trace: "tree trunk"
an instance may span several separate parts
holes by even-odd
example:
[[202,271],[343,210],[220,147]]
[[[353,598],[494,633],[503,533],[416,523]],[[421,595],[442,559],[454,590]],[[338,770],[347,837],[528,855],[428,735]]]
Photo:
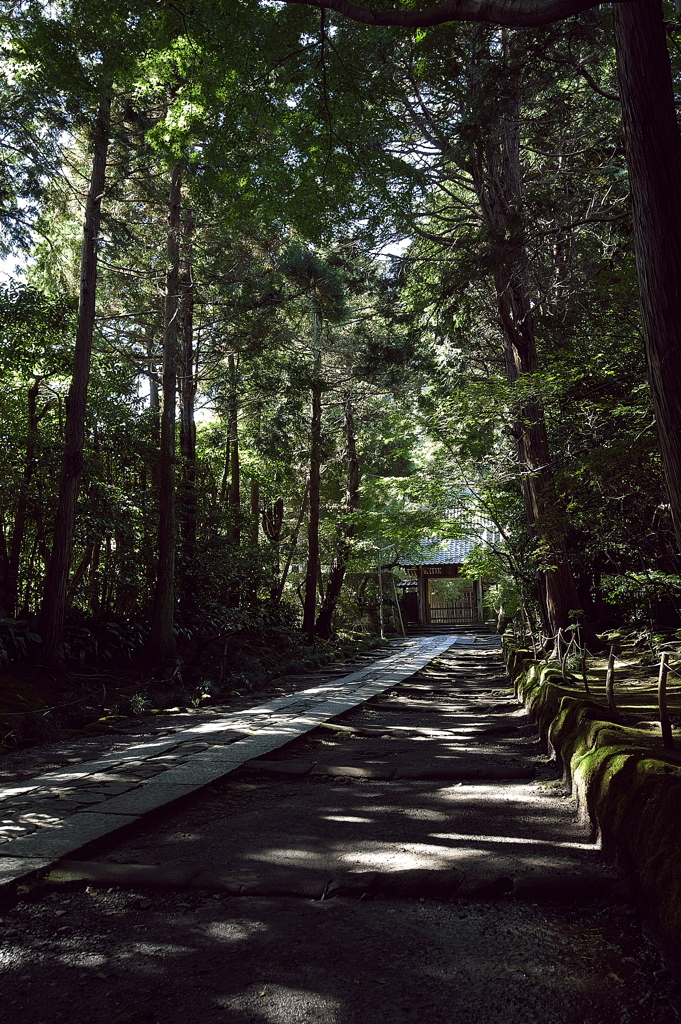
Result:
[[344,424],[348,469],[344,517],[346,521],[339,528],[337,552],[331,569],[325,595],[317,619],[315,630],[317,634],[326,639],[331,633],[332,620],[340,595],[351,552],[351,543],[355,530],[353,515],[359,505],[359,463],[357,455],[353,409],[349,400],[345,406]]
[[[290,535],[288,551],[285,564],[281,574],[279,586],[273,590],[272,599],[278,604],[281,600],[294,554],[298,543],[298,539],[301,526],[307,511],[307,507],[309,495],[309,478],[306,483],[297,521]],[[277,550],[277,562],[279,552]]]
[[159,517],[157,537],[157,568],[151,629],[147,644],[147,657],[162,665],[175,660],[176,648],[173,630],[175,595],[176,519],[175,496],[175,433],[179,319],[180,220],[182,169],[177,165],[171,173],[168,220],[167,243],[168,264],[166,276],[162,386],[163,404],[161,417],[159,507]]
[[194,613],[197,604],[195,562],[197,537],[197,499],[196,484],[197,470],[195,404],[197,386],[194,367],[195,357],[193,321],[194,301],[194,287],[192,261],[192,246],[193,218],[191,210],[186,210],[183,219],[183,248],[180,282],[181,307],[180,324],[181,333],[179,390],[180,398],[180,448],[182,460],[181,469],[180,514],[181,555],[179,579],[182,607],[185,612]]
[[[311,436],[309,490],[308,550],[306,570],[302,628],[309,638],[310,644],[314,642],[317,583],[319,560],[320,477],[321,439],[321,352],[318,348],[315,353],[311,411]],[[315,333],[318,337],[320,331],[320,314],[315,313]]]
[[280,553],[281,533],[284,515],[284,505],[283,498],[279,497],[275,502],[265,507],[262,511],[262,523],[263,531],[272,546],[272,561],[273,581],[270,592],[270,598],[275,604],[279,601],[283,587],[280,581]]
[[71,577],[67,591],[66,608],[67,613],[71,609],[78,587],[83,580],[91,563],[94,549],[94,544],[88,544],[78,565]]
[[230,435],[229,447],[230,451],[230,466],[231,470],[229,488],[229,502],[232,519],[232,539],[237,546],[240,542],[241,529],[240,516],[241,511],[240,486],[240,468],[238,430],[238,383],[236,362],[234,354],[230,353],[228,359],[228,363],[230,383],[230,419],[229,423]]
[[[497,303],[502,329],[507,378],[512,385],[522,376],[537,372],[538,362],[529,288],[529,260],[525,243],[525,227],[522,206],[522,171],[520,159],[520,132],[522,37],[505,30],[502,34],[508,65],[508,99],[499,112],[499,134],[487,130],[485,136],[475,146],[471,162],[473,177],[483,214],[497,250],[496,269],[494,275]],[[579,609],[579,600],[565,546],[562,517],[554,485],[543,407],[538,399],[523,400],[514,416],[517,439],[522,490],[528,528],[537,545],[537,557],[550,568],[538,570],[539,602],[545,629],[551,634],[568,627],[573,619],[569,612]],[[597,638],[584,622],[590,644],[598,644]]]
[[250,543],[253,548],[257,547],[259,543],[259,522],[260,500],[260,485],[258,480],[252,476],[250,483],[250,506],[252,521]]
[[15,613],[10,608],[5,596],[9,562],[7,540],[3,522],[0,516],[0,576],[2,580],[2,588],[0,591],[0,617],[3,618]]
[[0,606],[3,615],[14,616],[17,612],[19,601],[18,583],[20,562],[28,518],[28,495],[37,463],[36,450],[38,434],[38,427],[40,420],[49,407],[48,402],[39,415],[37,409],[37,402],[42,378],[36,378],[28,391],[27,400],[27,443],[23,469],[12,533],[6,558],[0,597]]
[[91,614],[96,616],[99,612],[101,607],[99,592],[98,578],[101,550],[101,538],[98,537],[94,544],[93,553],[89,571],[88,586],[88,603]]
[[101,203],[106,177],[106,162],[109,142],[111,97],[106,93],[100,100],[95,129],[92,165],[84,221],[80,276],[79,305],[72,379],[66,405],[65,440],[53,542],[45,581],[39,629],[43,642],[43,658],[50,665],[62,659],[62,642],[68,581],[71,562],[78,492],[84,459],[85,417],[95,315],[97,268],[97,247],[101,216]]
[[228,433],[225,445],[224,459],[219,491],[219,501],[222,506],[226,503],[228,496],[230,472],[230,454],[231,426],[228,426]]
[[[250,482],[250,505],[251,519],[250,544],[253,548],[257,548],[259,543],[260,511],[260,485],[259,481],[256,477],[252,476]],[[255,434],[256,446],[260,439],[261,421],[261,408],[258,406],[255,413]]]
[[623,124],[632,203],[634,235],[644,337],[662,460],[678,548],[681,552],[681,138],[677,121],[670,64],[660,0],[614,4],[614,23]]

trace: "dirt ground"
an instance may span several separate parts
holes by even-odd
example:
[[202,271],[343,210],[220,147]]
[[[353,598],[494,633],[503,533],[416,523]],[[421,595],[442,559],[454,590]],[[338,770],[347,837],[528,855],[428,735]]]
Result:
[[637,920],[623,906],[593,902],[586,906],[533,906],[511,901],[480,902],[401,900],[310,899],[219,896],[207,893],[91,888],[87,891],[46,894],[3,915],[2,1018],[8,1024],[77,1021],[81,1024],[285,1024],[360,1024],[428,1021],[434,1024],[662,1024],[679,1018],[669,999],[671,984],[656,950],[642,938]]

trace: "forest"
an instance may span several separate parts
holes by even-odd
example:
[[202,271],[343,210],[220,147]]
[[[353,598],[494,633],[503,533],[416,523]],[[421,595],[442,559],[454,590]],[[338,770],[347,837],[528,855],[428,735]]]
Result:
[[[137,674],[131,691],[141,705],[141,676],[178,691],[184,703],[253,684],[290,666],[331,660],[346,645],[377,642],[380,589],[389,630],[399,630],[399,586],[424,537],[473,539],[463,573],[486,581],[488,618],[516,622],[547,646],[561,629],[603,650],[603,631],[626,627],[648,637],[672,637],[680,626],[681,458],[681,146],[677,120],[681,29],[673,6],[637,0],[599,7],[580,0],[502,0],[371,10],[340,0],[194,0],[189,4],[147,0],[7,0],[2,6],[0,181],[1,287],[0,659],[11,685],[3,712],[40,681],[62,695],[101,685],[102,671]],[[481,522],[492,526],[494,541],[479,542]]]

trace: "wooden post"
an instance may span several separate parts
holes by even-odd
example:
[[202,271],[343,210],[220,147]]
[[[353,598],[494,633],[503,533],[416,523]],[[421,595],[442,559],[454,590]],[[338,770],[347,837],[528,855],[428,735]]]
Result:
[[564,647],[561,658],[561,672],[562,678],[564,683],[567,683],[567,679],[566,666],[568,656],[571,644],[569,644]]
[[588,683],[587,668],[587,651],[585,647],[582,652],[581,663],[581,670],[583,683],[585,691],[590,696],[590,691]]
[[608,707],[613,714],[618,714],[615,702],[614,687],[615,676],[614,665],[615,656],[614,655],[614,647],[611,646],[608,658],[605,689]]
[[666,652],[661,654],[658,684],[658,695],[659,713],[663,744],[666,749],[674,749],[674,742],[672,732],[671,724],[667,710],[667,696],[666,691],[668,671],[668,655]]
[[397,592],[395,580],[393,575],[392,580],[393,592],[397,610],[401,631],[403,637],[407,636],[403,618],[398,595]]

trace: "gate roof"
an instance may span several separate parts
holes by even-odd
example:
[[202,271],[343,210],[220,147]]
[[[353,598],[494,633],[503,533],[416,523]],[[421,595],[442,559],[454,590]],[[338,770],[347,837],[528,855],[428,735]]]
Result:
[[420,542],[421,550],[417,555],[400,559],[400,564],[404,566],[450,565],[461,565],[466,556],[478,541],[473,538],[450,540],[443,540],[436,538],[431,538]]

